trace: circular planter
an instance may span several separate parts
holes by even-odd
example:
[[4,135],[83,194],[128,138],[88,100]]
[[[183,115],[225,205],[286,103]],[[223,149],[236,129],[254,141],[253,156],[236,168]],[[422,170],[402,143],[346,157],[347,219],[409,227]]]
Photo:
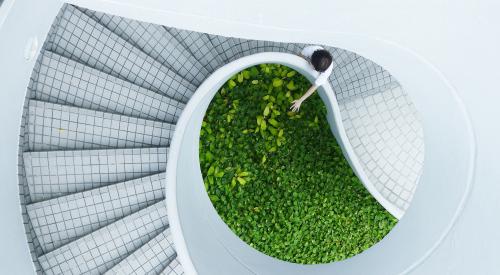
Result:
[[[377,274],[375,266],[386,263],[394,273],[400,273],[412,265],[440,242],[443,232],[447,232],[448,219],[453,220],[455,216],[449,216],[450,211],[460,206],[460,202],[454,199],[444,200],[431,196],[427,204],[416,196],[405,216],[383,240],[364,252],[344,261],[318,265],[301,265],[282,261],[268,256],[252,248],[237,237],[221,219],[212,204],[205,189],[199,163],[199,136],[202,122],[206,111],[212,99],[222,85],[235,74],[248,67],[264,63],[277,63],[293,68],[310,80],[314,79],[308,63],[303,59],[295,55],[280,53],[260,53],[245,57],[230,63],[213,73],[198,89],[187,105],[177,125],[170,149],[167,167],[167,200],[170,225],[179,258],[187,274],[330,274],[337,272],[344,274]],[[429,184],[443,179],[447,174],[457,177],[463,176],[458,173],[450,174],[449,169],[460,167],[467,163],[468,136],[457,139],[453,145],[435,135],[426,136],[426,162],[421,180],[425,195],[436,187],[438,191],[446,185]],[[398,218],[398,213],[377,191],[370,183],[361,166],[345,133],[335,95],[330,86],[325,84],[318,91],[328,110],[327,116],[331,129],[351,166],[370,193],[388,210]],[[430,212],[429,203],[435,207],[445,207],[444,211],[435,211],[437,218],[444,218],[447,223],[421,224]],[[436,164],[440,160],[448,157],[452,149],[460,157],[466,157],[465,161],[459,160],[439,163],[439,168],[426,166],[427,162]],[[461,123],[455,116],[455,109],[451,107],[452,111],[441,116],[442,121],[453,121]],[[424,133],[440,124],[425,124],[427,116],[424,115]],[[457,152],[456,147],[462,145],[464,150]],[[441,146],[437,151],[427,151],[437,146]],[[433,112],[436,106],[430,106],[428,111]],[[425,241],[414,238],[419,234]],[[400,261],[392,261],[396,258],[405,258]],[[401,255],[402,248],[407,254]],[[444,173],[440,173],[439,169],[444,169]],[[461,194],[461,190],[457,190],[457,195]],[[469,172],[464,168],[463,173]]]

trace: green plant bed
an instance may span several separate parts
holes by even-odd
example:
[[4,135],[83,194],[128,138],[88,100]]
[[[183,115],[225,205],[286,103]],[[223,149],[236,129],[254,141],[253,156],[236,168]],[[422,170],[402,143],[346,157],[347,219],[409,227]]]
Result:
[[298,114],[289,112],[291,101],[299,97],[311,84],[306,78],[288,67],[274,64],[263,64],[242,71],[223,85],[209,106],[202,126],[200,140],[200,163],[206,189],[217,212],[233,232],[248,244],[267,255],[290,262],[306,264],[325,263],[342,260],[362,252],[383,238],[397,222],[367,191],[353,172],[331,132],[326,116],[326,108],[317,93],[306,101]]

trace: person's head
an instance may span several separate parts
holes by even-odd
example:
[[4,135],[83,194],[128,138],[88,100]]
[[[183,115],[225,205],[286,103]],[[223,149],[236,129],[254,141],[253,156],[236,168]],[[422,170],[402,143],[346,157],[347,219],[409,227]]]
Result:
[[332,63],[332,56],[327,50],[321,49],[319,50],[314,51],[311,57],[311,63],[315,70],[319,72],[323,72],[327,70],[328,68]]

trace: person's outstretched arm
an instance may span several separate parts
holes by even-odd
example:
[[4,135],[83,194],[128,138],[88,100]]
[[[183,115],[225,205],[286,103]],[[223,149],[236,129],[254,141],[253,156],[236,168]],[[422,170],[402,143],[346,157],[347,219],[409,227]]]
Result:
[[298,112],[302,103],[310,96],[315,92],[318,87],[316,84],[312,85],[302,97],[296,100],[292,101],[292,106],[289,108],[294,112]]

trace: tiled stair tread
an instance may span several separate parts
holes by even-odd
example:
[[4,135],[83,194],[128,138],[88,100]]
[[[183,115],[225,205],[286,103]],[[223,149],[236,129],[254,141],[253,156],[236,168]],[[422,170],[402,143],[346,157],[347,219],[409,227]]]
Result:
[[196,90],[196,86],[192,84],[173,71],[158,62],[97,22],[73,6],[67,5],[61,11],[58,24],[50,38],[52,40],[47,43],[48,50],[52,51],[81,63],[153,91],[186,103]]
[[165,173],[145,177],[94,189],[33,204],[27,205],[27,211],[44,253],[49,252],[128,215],[155,203],[164,198],[164,187]]
[[180,275],[184,274],[183,268],[182,267],[176,256],[176,258],[170,262],[168,266],[162,271],[161,275]]
[[291,43],[284,43],[269,41],[260,40],[256,40],[240,39],[239,44],[236,45],[236,48],[240,50],[242,55],[245,56],[262,52],[280,52],[296,54],[300,53],[301,48],[297,48],[297,44]]
[[176,253],[173,246],[172,235],[171,237],[170,229],[168,228],[153,239],[140,248],[109,270],[106,274],[114,274],[118,275],[123,274],[158,274],[163,271],[175,257]]
[[30,151],[57,150],[123,148],[146,147],[168,147],[175,126],[169,123],[165,123],[97,111],[33,100],[30,100],[28,108],[27,127],[28,142]]
[[223,60],[219,54],[213,50],[212,45],[209,38],[207,34],[182,30],[174,28],[166,28],[185,48],[189,50],[190,54],[212,72],[224,64]]
[[176,100],[143,88],[108,74],[84,65],[52,52],[44,51],[41,56],[41,62],[40,67],[32,86],[32,98],[53,103],[64,104],[104,112],[109,112],[139,118],[176,123],[185,104]]
[[89,10],[82,11],[125,40],[141,50],[160,63],[164,66],[168,67],[196,86],[200,85],[203,80],[209,75],[209,71],[174,37],[165,28],[160,25],[144,23],[143,22]]
[[237,46],[242,40],[238,38],[231,38],[208,34],[207,35],[210,41],[217,54],[220,55],[224,62],[225,63],[231,62],[240,57],[242,57],[241,52],[241,48]]
[[136,149],[117,149],[95,150],[27,152],[23,154],[25,173],[32,202],[36,202],[72,193],[80,192],[104,186],[109,184],[138,178],[165,171],[167,160],[168,148],[140,148]]
[[301,48],[301,44],[291,43],[285,43],[257,40],[252,40],[236,38],[231,38],[214,35],[207,35],[209,38],[211,43],[218,54],[221,55],[226,63],[233,61],[244,56],[262,52],[283,52],[295,54],[300,53]]
[[113,223],[49,253],[43,255],[38,258],[45,274],[79,274],[88,273],[93,274],[102,273],[111,268],[167,228],[168,223],[167,211],[164,200],[157,203]]

